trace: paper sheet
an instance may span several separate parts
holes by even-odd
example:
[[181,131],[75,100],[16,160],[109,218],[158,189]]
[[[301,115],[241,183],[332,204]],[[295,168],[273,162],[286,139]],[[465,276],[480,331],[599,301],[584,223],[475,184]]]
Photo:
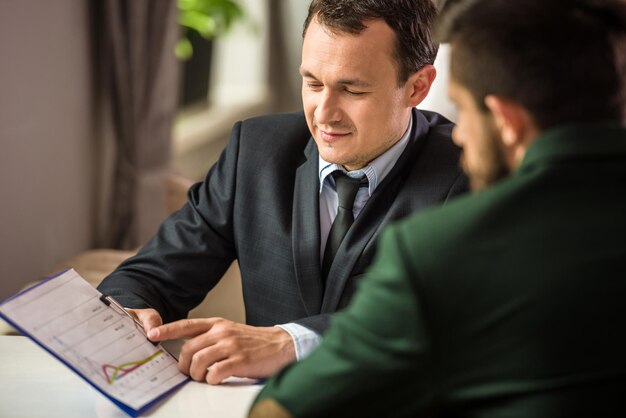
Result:
[[178,369],[176,360],[160,345],[156,346],[149,342],[130,316],[101,301],[101,294],[72,269],[9,299],[0,305],[0,315],[67,365],[132,416],[136,416],[161,397],[188,380]]

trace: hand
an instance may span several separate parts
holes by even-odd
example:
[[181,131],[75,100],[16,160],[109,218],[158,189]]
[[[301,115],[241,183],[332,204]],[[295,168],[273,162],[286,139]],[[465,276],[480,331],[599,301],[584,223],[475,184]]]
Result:
[[162,319],[159,313],[155,309],[149,308],[147,309],[126,309],[128,313],[137,319],[142,325],[146,334],[152,329],[156,327],[161,326],[163,323]]
[[255,327],[233,322],[222,318],[207,318],[205,319],[185,319],[151,329],[147,336],[154,341],[190,337],[191,339],[184,344],[179,355],[179,369],[196,381],[205,381],[210,384],[218,384],[226,378],[231,376],[255,378],[265,378],[292,362],[296,360],[295,349],[291,336],[280,327]]

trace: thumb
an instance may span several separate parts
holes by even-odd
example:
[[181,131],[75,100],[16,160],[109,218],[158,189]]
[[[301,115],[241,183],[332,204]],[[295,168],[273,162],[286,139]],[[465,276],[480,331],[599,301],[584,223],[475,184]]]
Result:
[[153,328],[163,325],[162,319],[159,313],[155,309],[149,308],[147,309],[128,309],[128,312],[136,318],[142,325],[146,334]]

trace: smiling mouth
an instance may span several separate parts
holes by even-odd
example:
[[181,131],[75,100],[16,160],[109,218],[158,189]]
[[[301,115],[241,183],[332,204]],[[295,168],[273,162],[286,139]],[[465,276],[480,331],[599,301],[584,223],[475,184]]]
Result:
[[346,137],[346,136],[350,135],[350,132],[338,132],[319,130],[320,136],[323,141],[331,143],[339,140]]

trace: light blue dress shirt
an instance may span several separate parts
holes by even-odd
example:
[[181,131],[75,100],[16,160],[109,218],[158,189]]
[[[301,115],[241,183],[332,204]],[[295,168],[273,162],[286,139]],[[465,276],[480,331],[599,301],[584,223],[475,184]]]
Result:
[[[320,155],[319,162],[320,197],[319,202],[320,226],[320,264],[322,260],[330,229],[337,214],[338,197],[336,192],[334,179],[330,174],[336,170],[344,171],[349,176],[355,178],[362,178],[364,174],[368,180],[368,187],[361,187],[357,193],[353,208],[353,214],[355,220],[379,184],[391,170],[408,144],[413,122],[411,118],[407,129],[401,139],[383,154],[379,156],[362,169],[346,172],[342,166],[326,162]],[[322,341],[322,336],[310,329],[294,323],[277,325],[289,333],[294,342],[297,361],[301,360],[310,354]]]

